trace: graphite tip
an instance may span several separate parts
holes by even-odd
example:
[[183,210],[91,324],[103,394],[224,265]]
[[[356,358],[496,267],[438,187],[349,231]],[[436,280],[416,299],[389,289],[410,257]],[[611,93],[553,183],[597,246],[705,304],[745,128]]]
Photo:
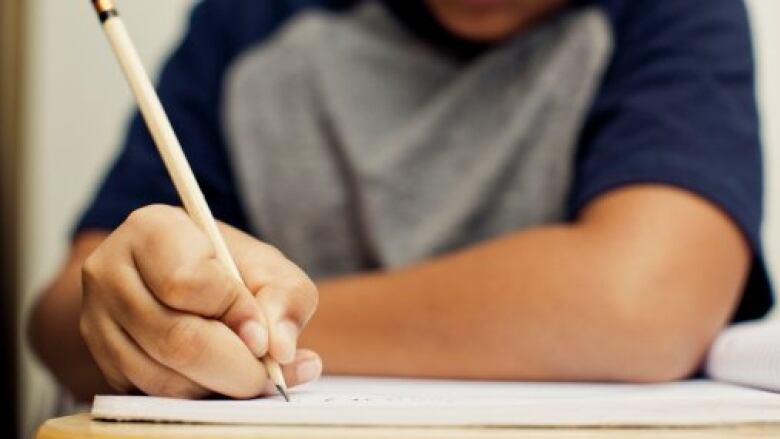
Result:
[[276,385],[276,388],[281,395],[282,395],[286,402],[290,402],[290,399],[288,394],[286,390],[280,385]]

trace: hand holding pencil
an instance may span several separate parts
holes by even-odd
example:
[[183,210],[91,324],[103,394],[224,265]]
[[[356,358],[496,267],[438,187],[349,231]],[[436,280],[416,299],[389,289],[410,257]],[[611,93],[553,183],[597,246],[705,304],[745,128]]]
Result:
[[111,0],[92,0],[107,36],[132,89],[144,118],[186,210],[163,206],[151,206],[137,210],[88,259],[84,267],[84,295],[81,329],[93,356],[111,385],[119,391],[139,390],[150,394],[181,397],[200,397],[213,392],[240,398],[272,393],[274,386],[286,398],[286,381],[293,385],[317,378],[321,372],[321,361],[314,352],[296,351],[297,337],[313,313],[317,302],[316,287],[302,271],[275,249],[229,226],[219,225],[214,219],[170,123]]

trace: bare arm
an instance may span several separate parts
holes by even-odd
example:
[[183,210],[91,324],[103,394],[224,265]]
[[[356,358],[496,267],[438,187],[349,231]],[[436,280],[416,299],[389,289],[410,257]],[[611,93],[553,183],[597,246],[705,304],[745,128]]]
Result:
[[[748,249],[738,230],[723,213],[701,199],[681,191],[662,187],[640,187],[614,192],[594,202],[578,223],[520,232],[396,272],[361,275],[321,283],[320,309],[300,341],[324,355],[328,372],[339,373],[506,379],[652,381],[680,378],[693,370],[717,330],[726,322],[743,286],[749,259]],[[79,236],[62,272],[44,294],[31,320],[31,337],[40,356],[62,382],[83,399],[109,389],[78,332],[81,299],[81,268],[86,258],[107,235],[95,234]]]
[[81,307],[81,269],[85,259],[93,252],[109,234],[102,232],[93,232],[80,235],[74,240],[69,257],[59,274],[43,293],[31,316],[28,328],[31,342],[38,356],[61,383],[65,384],[77,399],[84,400],[90,398],[93,394],[108,392],[110,388],[93,359],[79,331],[79,322]]
[[355,276],[321,283],[321,304],[301,343],[315,349],[324,357],[326,372],[335,373],[507,379],[654,381],[677,379],[693,372],[716,332],[727,322],[745,281],[750,255],[743,237],[726,215],[700,198],[680,190],[658,186],[644,186],[615,191],[593,202],[577,223],[522,232],[395,272]]

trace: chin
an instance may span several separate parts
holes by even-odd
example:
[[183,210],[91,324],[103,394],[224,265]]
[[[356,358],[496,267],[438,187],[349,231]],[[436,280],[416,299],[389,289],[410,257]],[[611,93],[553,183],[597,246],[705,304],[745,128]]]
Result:
[[516,25],[510,26],[482,26],[478,23],[471,21],[445,20],[439,20],[449,31],[462,38],[478,42],[496,42],[504,40],[516,33],[521,26]]
[[565,4],[568,0],[425,0],[428,6],[441,24],[451,32],[463,38],[481,42],[494,42],[507,39],[541,16]]

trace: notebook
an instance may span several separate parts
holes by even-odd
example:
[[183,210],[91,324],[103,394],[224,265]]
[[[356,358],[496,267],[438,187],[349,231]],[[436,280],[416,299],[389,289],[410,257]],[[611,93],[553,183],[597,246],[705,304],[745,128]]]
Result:
[[140,396],[97,396],[91,414],[100,420],[272,425],[409,426],[509,427],[514,426],[684,426],[780,422],[780,394],[706,380],[644,385],[559,383],[521,383],[442,381],[348,377],[327,377],[317,382],[292,391],[290,404],[279,397],[243,401],[217,400],[192,401]]

